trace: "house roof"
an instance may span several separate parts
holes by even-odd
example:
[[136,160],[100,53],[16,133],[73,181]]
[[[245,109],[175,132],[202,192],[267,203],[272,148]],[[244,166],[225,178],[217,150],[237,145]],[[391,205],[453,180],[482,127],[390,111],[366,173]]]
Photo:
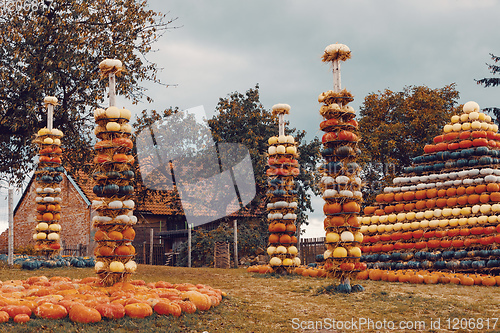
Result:
[[[191,211],[195,211],[202,216],[213,216],[214,212],[208,207],[198,208],[189,207],[189,203],[182,203],[176,191],[146,191],[144,198],[136,198],[136,210],[142,214],[155,215],[184,215],[183,205]],[[73,178],[74,185],[79,187],[81,191],[90,202],[99,198],[93,192],[94,181],[84,171],[78,170]],[[230,217],[258,217],[265,213],[265,203],[261,202],[256,209],[238,209],[240,208],[237,202],[232,202],[227,208],[228,211],[235,212],[227,215]],[[143,186],[139,179],[136,186]]]
[[[72,177],[66,172],[65,171],[64,175],[67,179],[69,183],[73,185],[73,186],[77,191],[78,193],[87,205],[90,206],[91,202]],[[35,179],[35,175],[34,173],[31,177],[29,182],[18,201],[14,209],[14,215],[15,215],[18,209],[24,200],[33,183]]]

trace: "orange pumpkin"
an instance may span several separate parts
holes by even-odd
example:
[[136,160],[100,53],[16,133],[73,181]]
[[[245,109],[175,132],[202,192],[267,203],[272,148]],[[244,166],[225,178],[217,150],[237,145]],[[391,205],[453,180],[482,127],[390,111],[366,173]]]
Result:
[[464,195],[457,198],[457,203],[462,206],[467,205],[468,201],[468,196],[466,195]]
[[365,271],[361,271],[356,275],[356,279],[361,280],[367,280],[369,276],[369,271],[367,270],[363,270]]
[[470,186],[466,188],[466,194],[470,195],[475,193],[475,186]]
[[455,207],[453,206],[457,205],[457,198],[454,197],[446,199],[446,206],[451,207]]
[[429,189],[426,191],[426,195],[428,199],[434,198],[438,196],[438,190],[434,188],[433,189]]
[[426,199],[427,197],[427,191],[425,190],[420,190],[415,192],[415,199],[420,200]]
[[395,206],[389,205],[385,207],[384,206],[384,211],[386,214],[390,214],[394,212],[395,210]]
[[500,191],[500,187],[499,184],[495,183],[488,183],[486,189],[489,192],[498,192]]
[[96,306],[95,309],[100,313],[101,317],[104,317],[110,319],[118,319],[124,317],[125,313],[125,308],[122,304],[116,303],[101,303]]
[[372,206],[368,206],[364,208],[364,214],[367,215],[372,215],[375,211],[378,208],[373,206]]
[[426,207],[429,209],[434,208],[436,205],[436,200],[432,199],[428,199],[430,200],[426,200]]
[[474,205],[480,202],[480,199],[479,195],[475,194],[470,194],[472,195],[469,195],[468,199],[468,203],[472,205]]
[[0,323],[8,322],[9,320],[9,315],[8,313],[4,311],[0,311]]
[[421,200],[416,202],[415,207],[418,210],[422,210],[426,208],[426,206],[427,202],[425,200]]
[[13,318],[14,322],[19,323],[25,323],[29,321],[31,317],[26,314],[18,314]]
[[371,269],[373,270],[369,270],[369,279],[375,281],[380,280],[382,276],[382,271],[378,269]]
[[439,283],[443,284],[447,284],[451,282],[451,280],[450,276],[444,275],[443,275],[439,277]]
[[135,232],[134,228],[130,227],[122,231],[123,237],[123,239],[134,240],[135,238]]
[[500,192],[494,192],[490,193],[490,201],[495,202],[500,202]]
[[98,310],[86,306],[78,303],[72,305],[69,311],[69,316],[70,320],[74,322],[85,323],[90,323],[97,322],[101,321],[101,316]]
[[[196,312],[196,306],[190,301],[183,301],[177,300],[172,302],[172,303],[179,305],[182,311],[189,314]],[[173,314],[174,316],[176,315],[174,314]]]
[[28,306],[24,305],[6,305],[8,306],[3,306],[0,310],[3,311],[7,312],[11,318],[14,318],[16,315],[21,314],[25,314],[31,317],[32,311]]
[[487,190],[487,186],[483,184],[482,184],[475,186],[475,192],[476,194],[480,194],[486,191]]
[[200,310],[200,311],[204,311],[209,310],[212,304],[212,303],[209,296],[196,291],[186,291],[185,296],[189,298],[189,300],[195,304],[196,308]]
[[496,285],[497,281],[496,281],[495,277],[489,276],[487,276],[482,279],[482,284],[486,286],[492,286]]
[[40,317],[44,319],[61,319],[67,316],[68,312],[64,306],[56,304],[48,303],[43,303],[37,307],[34,312],[37,317]]
[[403,203],[399,204],[398,204],[394,206],[395,213],[396,212],[400,212],[404,211],[405,207],[405,204],[401,204]]
[[474,279],[472,277],[468,276],[463,276],[460,280],[459,278],[460,284],[468,286],[474,285]]
[[350,202],[344,203],[342,207],[343,212],[355,213],[359,213],[360,211],[360,205],[356,202],[352,201]]
[[392,202],[394,199],[394,193],[390,192],[391,193],[385,193],[383,197],[384,201],[388,203]]
[[407,203],[406,205],[405,203],[404,210],[407,211],[411,211],[415,209],[415,203]]
[[490,200],[490,195],[485,193],[482,193],[480,196],[479,201],[482,203],[488,203]]
[[125,307],[125,314],[130,317],[135,318],[144,318],[151,315],[153,311],[150,305],[145,303],[134,303],[132,304],[127,304]]
[[154,306],[154,310],[157,314],[162,315],[172,315],[178,317],[181,315],[182,310],[180,305],[173,302],[169,302],[163,300],[159,302]]
[[452,187],[451,187],[447,189],[446,192],[445,196],[449,197],[454,196],[457,194],[457,189]]
[[409,192],[404,192],[403,195],[403,199],[406,201],[411,201],[415,199],[415,192],[411,191],[407,191]]

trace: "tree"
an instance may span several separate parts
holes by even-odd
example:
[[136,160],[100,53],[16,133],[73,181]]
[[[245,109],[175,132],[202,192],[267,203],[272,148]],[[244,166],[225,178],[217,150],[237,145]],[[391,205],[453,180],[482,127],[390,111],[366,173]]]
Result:
[[[256,197],[247,209],[254,210],[265,200],[268,186],[266,172],[267,160],[268,138],[278,134],[278,119],[262,106],[259,97],[259,88],[257,84],[254,89],[250,89],[244,94],[235,92],[224,98],[220,98],[216,108],[217,113],[208,122],[216,142],[242,143],[247,147],[251,156],[256,182]],[[301,167],[300,175],[296,178],[298,185],[298,212],[297,225],[308,224],[306,210],[312,211],[311,200],[311,191],[316,194],[320,193],[314,186],[318,176],[316,172],[316,163],[320,157],[319,152],[320,142],[316,139],[308,143],[304,142],[306,131],[299,131],[294,128],[287,128],[286,133],[293,136],[298,144],[298,151],[300,155],[298,161]]]
[[[490,87],[495,87],[500,85],[500,78],[496,77],[489,78],[485,78],[478,80],[474,80],[479,84],[484,85],[485,88]],[[494,55],[490,53],[491,58],[495,64],[486,64],[488,68],[493,75],[500,74],[500,66],[496,65],[500,60],[500,57]],[[483,109],[486,111],[491,112],[495,115],[497,124],[500,124],[499,120],[500,118],[500,108],[496,107],[489,107]]]
[[402,92],[394,92],[387,89],[377,94],[373,93],[366,96],[360,110],[360,118],[359,125],[361,137],[362,164],[364,177],[367,184],[363,189],[365,202],[373,202],[374,194],[378,192],[392,180],[394,176],[401,173],[402,168],[411,164],[411,158],[423,154],[423,146],[427,143],[432,142],[433,137],[440,134],[444,125],[454,113],[458,113],[457,102],[459,95],[454,83],[441,88],[431,89],[425,86],[415,86],[405,87]]
[[85,162],[91,155],[88,148],[91,140],[92,111],[104,101],[105,82],[99,79],[98,64],[105,58],[116,58],[122,61],[127,69],[117,81],[117,92],[137,103],[141,98],[151,99],[139,82],[146,80],[157,82],[156,76],[158,69],[157,65],[148,61],[146,57],[152,50],[153,45],[174,20],[167,20],[165,15],[147,9],[147,1],[121,0],[116,1],[102,0],[88,1],[67,0],[63,1],[25,2],[32,5],[21,8],[14,2],[0,6],[0,114],[0,152],[3,157],[0,173],[4,180],[13,181],[20,185],[33,166],[31,162],[35,152],[30,140],[35,131],[47,124],[42,102],[45,95],[57,96],[60,105],[55,108],[55,126],[66,134],[63,143],[74,156],[65,160],[74,169]]

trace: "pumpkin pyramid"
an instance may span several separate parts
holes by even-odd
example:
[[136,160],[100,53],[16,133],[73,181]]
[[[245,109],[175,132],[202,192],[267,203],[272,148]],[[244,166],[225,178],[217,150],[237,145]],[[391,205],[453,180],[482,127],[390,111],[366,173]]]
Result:
[[500,136],[497,125],[493,123],[491,117],[481,112],[478,103],[469,102],[464,105],[462,114],[452,116],[449,124],[444,126],[442,135],[436,136],[433,143],[425,146],[423,155],[415,157],[411,166],[404,168],[402,176],[394,178],[392,187],[386,187],[376,198],[376,205],[365,207],[361,230],[364,235],[362,250],[365,254],[361,259],[367,263],[369,268],[390,269],[423,269],[428,270],[495,274],[499,272],[500,256],[500,169]]
[[295,213],[297,206],[296,198],[297,192],[294,179],[300,172],[297,157],[298,155],[295,140],[291,135],[286,136],[284,133],[284,115],[289,113],[290,106],[286,104],[275,104],[272,109],[273,115],[278,115],[279,119],[279,136],[274,136],[268,139],[269,146],[268,151],[268,167],[267,172],[269,189],[267,194],[268,200],[267,208],[268,212],[269,230],[270,234],[267,252],[270,257],[270,265],[275,273],[282,273],[286,272],[291,273],[294,268],[300,265],[300,258],[298,257],[297,240],[295,235],[297,215]]

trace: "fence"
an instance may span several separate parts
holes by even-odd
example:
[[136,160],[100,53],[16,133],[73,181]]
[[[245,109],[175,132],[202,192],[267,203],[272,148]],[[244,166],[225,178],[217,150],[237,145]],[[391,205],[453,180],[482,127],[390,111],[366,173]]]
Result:
[[319,238],[308,238],[300,240],[300,257],[302,264],[306,265],[310,263],[316,262],[316,255],[324,253],[325,249],[325,237]]
[[[139,264],[165,265],[167,259],[165,253],[165,248],[163,244],[153,244],[153,248],[152,263],[150,261],[151,257],[150,250],[150,243],[144,243],[142,244],[138,244],[134,245],[136,251],[136,255],[134,260]],[[175,257],[174,260],[175,262]]]
[[214,267],[217,268],[222,268],[227,269],[231,267],[230,264],[230,259],[229,242],[216,242],[214,248]]
[[78,244],[77,247],[73,247],[65,246],[63,244],[63,250],[61,251],[61,255],[78,256],[86,256],[90,255],[87,252],[87,245]]

